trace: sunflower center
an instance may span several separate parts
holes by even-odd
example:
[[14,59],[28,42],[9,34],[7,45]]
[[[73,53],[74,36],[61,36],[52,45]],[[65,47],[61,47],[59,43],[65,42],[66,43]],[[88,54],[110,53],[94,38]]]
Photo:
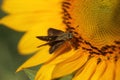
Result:
[[77,41],[75,42],[79,43],[80,47],[81,47],[85,50],[89,51],[90,54],[94,54],[92,53],[99,55],[101,54],[104,55],[115,53],[120,53],[120,43],[119,45],[120,39],[120,22],[120,13],[119,9],[120,5],[119,6],[120,1],[118,0],[83,0],[64,0],[63,4],[62,2],[63,18],[63,23],[66,24],[67,28],[65,29],[68,30],[74,33],[77,39]]

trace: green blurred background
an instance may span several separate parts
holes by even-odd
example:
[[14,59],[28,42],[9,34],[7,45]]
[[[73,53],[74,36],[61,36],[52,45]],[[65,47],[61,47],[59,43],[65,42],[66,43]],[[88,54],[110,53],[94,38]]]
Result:
[[1,25],[0,28],[0,80],[28,80],[25,75],[23,71],[18,73],[15,73],[16,69],[27,59],[24,58],[28,58],[27,57],[19,55],[19,53],[17,51],[17,44],[19,40],[22,35],[22,33],[20,33],[13,31],[9,29],[4,26]]
[[[3,25],[0,25],[0,80],[29,80],[27,76],[25,75],[24,71],[23,71],[16,73],[15,72],[18,67],[27,59],[27,56],[22,56],[18,53],[17,49],[17,45],[19,40],[23,34],[23,33],[16,32],[8,28]],[[1,9],[0,7],[0,18],[2,18],[5,14]],[[0,5],[1,7],[2,0],[0,0]]]

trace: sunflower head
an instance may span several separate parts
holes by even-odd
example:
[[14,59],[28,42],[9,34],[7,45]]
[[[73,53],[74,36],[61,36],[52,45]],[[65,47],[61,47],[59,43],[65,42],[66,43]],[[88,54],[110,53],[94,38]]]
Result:
[[10,14],[6,16],[1,20],[1,23],[6,25],[15,30],[25,32],[24,36],[21,39],[18,45],[18,48],[21,54],[27,54],[35,52],[35,54],[28,60],[22,65],[19,67],[17,71],[23,70],[23,69],[39,65],[39,64],[43,64],[41,68],[38,71],[36,75],[35,80],[49,80],[54,79],[73,73],[74,75],[72,79],[75,80],[120,80],[120,76],[119,78],[120,72],[120,39],[120,9],[119,11],[120,4],[119,6],[120,2],[119,0],[52,0],[54,1],[48,0],[19,0],[21,1],[15,0],[4,0],[2,9]]

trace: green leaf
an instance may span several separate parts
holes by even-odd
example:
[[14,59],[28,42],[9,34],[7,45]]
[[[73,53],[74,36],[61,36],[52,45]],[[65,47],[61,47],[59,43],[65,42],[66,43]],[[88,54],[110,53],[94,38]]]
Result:
[[68,75],[59,79],[60,80],[72,80],[73,75],[71,74],[72,75]]
[[28,76],[30,80],[34,80],[36,73],[36,71],[34,70],[28,69],[26,69],[24,70],[27,75]]

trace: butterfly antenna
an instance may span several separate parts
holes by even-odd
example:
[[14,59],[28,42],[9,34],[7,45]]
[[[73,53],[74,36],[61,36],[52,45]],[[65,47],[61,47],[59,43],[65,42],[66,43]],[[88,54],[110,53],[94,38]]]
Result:
[[37,46],[37,48],[47,45],[49,45],[49,43],[47,43]]

